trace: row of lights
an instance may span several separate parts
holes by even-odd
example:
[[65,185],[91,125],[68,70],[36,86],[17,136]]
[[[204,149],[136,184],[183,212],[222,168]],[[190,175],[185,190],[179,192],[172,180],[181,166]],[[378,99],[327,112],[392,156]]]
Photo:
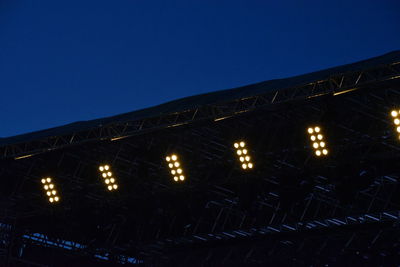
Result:
[[[41,182],[43,185],[43,189],[44,189],[50,203],[55,203],[60,201],[60,196],[59,196],[51,177],[46,177],[48,178],[43,178],[42,177]],[[111,171],[111,167],[108,165],[103,165],[99,166],[99,168],[100,173],[103,180],[106,185],[108,190],[110,191],[118,189],[118,186],[114,177]]]
[[[323,132],[320,126],[314,126],[307,129],[314,152],[317,157],[327,156],[329,153],[323,133]],[[242,170],[248,170],[253,169],[254,165],[249,154],[245,141],[241,141],[233,143],[238,160],[240,162]],[[181,164],[176,154],[171,154],[165,158],[174,181],[177,182],[183,182],[185,178]],[[102,178],[109,191],[118,190],[118,185],[111,171],[111,167],[108,165],[100,165],[99,169]],[[60,199],[50,176],[41,180],[44,189],[48,198],[49,202],[53,203],[55,202],[59,202]],[[392,110],[391,115],[400,140],[400,110]]]
[[175,154],[173,154],[166,157],[166,159],[167,163],[174,181],[177,182],[186,180],[185,179],[185,175],[184,177],[183,170],[181,164],[178,159],[178,156]]
[[327,156],[328,154],[328,149],[326,148],[326,144],[324,140],[324,136],[322,133],[321,127],[317,126],[313,127],[308,128],[307,132],[309,133],[311,142],[312,142],[312,146],[317,157],[323,156]]
[[48,201],[52,203],[57,202],[61,199],[60,198],[54,184],[52,182],[52,178],[49,177],[41,179],[41,182],[43,186],[44,191],[46,192],[46,196],[48,197]]
[[112,174],[111,169],[109,165],[101,165],[103,166],[99,166],[99,170],[103,179],[103,180],[106,185],[108,190],[110,191],[118,189],[118,184],[117,186],[116,181]]
[[234,147],[236,150],[236,154],[239,161],[241,165],[242,169],[246,170],[247,169],[252,169],[253,167],[253,163],[251,162],[251,158],[246,147],[246,143],[243,141],[238,142],[234,143]]
[[[182,182],[185,180],[185,176],[184,176],[182,167],[177,155],[175,154],[170,154],[172,155],[168,155],[165,159],[167,163],[174,181],[177,182]],[[251,159],[246,148],[246,145],[244,141],[241,141],[233,144],[236,149],[236,155],[238,156],[238,160],[240,161],[242,169],[252,169],[254,165],[251,161]]]
[[399,119],[400,115],[400,110],[392,110],[391,115],[392,115],[394,124],[396,128],[396,130],[398,134],[399,140],[400,138],[400,117]]

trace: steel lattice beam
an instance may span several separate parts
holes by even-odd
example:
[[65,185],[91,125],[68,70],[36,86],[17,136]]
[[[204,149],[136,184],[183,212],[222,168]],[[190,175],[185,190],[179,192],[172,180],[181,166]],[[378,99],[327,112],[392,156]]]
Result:
[[0,152],[1,158],[9,158],[28,157],[40,153],[93,141],[110,140],[116,140],[151,131],[190,124],[198,121],[207,120],[213,120],[217,121],[262,108],[266,108],[278,103],[282,103],[294,100],[301,100],[328,95],[338,95],[363,88],[378,82],[382,82],[400,79],[400,63],[392,63],[392,64],[381,66],[371,69],[337,75],[318,81],[295,87],[276,90],[271,90],[264,94],[257,95],[220,103],[209,104],[180,112],[132,121],[113,123],[109,125],[102,125],[97,128],[82,131],[74,132],[70,134],[45,138],[28,142],[13,144],[0,147]]
[[259,228],[243,229],[233,230],[215,233],[199,234],[183,237],[176,239],[169,239],[161,240],[156,243],[148,245],[144,250],[144,254],[153,253],[161,253],[162,250],[167,249],[189,246],[189,247],[198,244],[202,244],[226,241],[241,240],[264,237],[271,235],[287,234],[308,231],[326,229],[336,230],[338,228],[348,226],[356,226],[373,223],[400,222],[400,213],[399,209],[394,211],[388,211],[350,216],[339,217],[322,219],[302,222],[271,225]]

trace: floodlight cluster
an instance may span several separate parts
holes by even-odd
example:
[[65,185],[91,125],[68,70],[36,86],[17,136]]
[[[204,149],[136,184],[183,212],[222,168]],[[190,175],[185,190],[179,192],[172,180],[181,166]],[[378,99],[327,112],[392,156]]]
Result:
[[170,172],[173,177],[173,179],[175,182],[184,181],[185,179],[185,175],[184,177],[183,170],[181,164],[178,159],[178,156],[175,154],[171,154],[173,155],[170,155],[165,158],[167,162],[169,169],[170,167]]
[[53,203],[58,202],[59,202],[60,198],[54,184],[52,182],[52,178],[49,177],[41,179],[41,182],[43,186],[44,191],[46,192],[46,196],[48,197],[49,202]]
[[329,152],[327,148],[326,143],[324,140],[324,136],[322,133],[321,127],[317,126],[313,127],[309,127],[307,131],[309,133],[312,146],[315,152],[315,155],[318,157],[323,156],[327,156]]
[[251,158],[246,147],[246,143],[243,141],[239,141],[241,142],[236,142],[234,143],[234,147],[236,150],[236,154],[241,164],[241,168],[245,170],[252,169],[254,166],[253,161],[252,163]]
[[108,190],[110,191],[118,189],[118,185],[116,184],[116,180],[113,176],[113,174],[111,171],[111,167],[108,165],[101,165],[100,167],[99,165],[99,170],[103,179],[103,180],[106,185]]
[[[307,129],[314,152],[317,157],[323,157],[328,155],[329,153],[323,132],[320,126],[314,126]],[[233,144],[239,163],[240,162],[242,170],[249,170],[254,168],[254,163],[253,163],[248,150],[244,141],[238,141]],[[177,155],[175,154],[170,154],[165,159],[167,163],[174,181],[177,182],[182,182],[186,179],[184,173],[183,169]],[[101,174],[101,176],[108,190],[111,191],[118,189],[118,185],[109,165],[105,164],[98,167]],[[50,203],[60,202],[60,198],[51,177],[41,178],[42,186]],[[395,109],[390,112],[399,140],[400,138],[400,109]]]
[[398,133],[398,137],[400,140],[400,110],[392,110],[391,113],[392,118],[393,116],[393,121],[396,129],[397,135]]

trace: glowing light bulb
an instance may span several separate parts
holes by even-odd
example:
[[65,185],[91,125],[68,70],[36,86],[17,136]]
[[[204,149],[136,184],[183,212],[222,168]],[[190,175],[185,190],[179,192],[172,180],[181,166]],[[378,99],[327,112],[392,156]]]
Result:
[[41,179],[41,181],[44,185],[46,183],[46,179]]
[[313,141],[317,140],[316,139],[316,136],[313,135],[309,138]]
[[113,186],[113,189],[117,189],[118,187],[117,183],[116,185],[115,183]]
[[110,165],[105,165],[104,168],[107,172],[108,171],[110,167],[108,166]]
[[247,169],[247,164],[242,164],[242,168],[245,169]]
[[175,167],[179,167],[180,166],[179,162],[176,162],[174,163]]
[[114,188],[110,185],[107,187],[109,191],[110,191]]
[[174,181],[178,182],[177,181],[179,180],[177,176],[174,176]]
[[314,128],[315,132],[318,133],[320,132],[320,128],[318,126]]
[[168,156],[166,158],[167,163],[168,162],[172,159]]
[[177,160],[177,156],[176,155],[172,155],[172,157],[171,157],[173,161],[176,161]]
[[308,133],[311,134],[315,131],[311,128],[308,128]]
[[317,156],[321,156],[321,151],[320,150],[316,150],[315,153]]
[[328,150],[327,149],[323,149],[322,153],[325,155],[327,155],[328,154]]
[[102,166],[100,166],[99,169],[102,173],[104,171],[104,167]]
[[393,117],[397,117],[398,116],[398,112],[394,110],[391,112],[391,114]]
[[51,178],[48,178],[46,179],[49,184],[51,182]]
[[313,146],[316,150],[319,146],[317,142],[316,141],[314,144],[313,142]]
[[253,164],[252,163],[248,163],[248,168],[252,169],[253,168]]
[[239,148],[239,144],[238,143],[234,143],[234,147],[237,148]]
[[246,144],[242,141],[241,143],[240,141],[240,147],[244,147],[245,145]]
[[183,182],[185,178],[182,174],[180,177],[181,182],[182,180]]

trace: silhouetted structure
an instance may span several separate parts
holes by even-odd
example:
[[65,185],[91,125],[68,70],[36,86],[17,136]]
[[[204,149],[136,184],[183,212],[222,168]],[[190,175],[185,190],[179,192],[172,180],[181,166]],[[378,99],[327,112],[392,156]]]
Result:
[[[0,139],[1,221],[0,258],[3,265],[20,266],[104,265],[131,264],[185,266],[203,265],[220,266],[246,265],[299,266],[394,265],[400,257],[399,223],[400,219],[400,141],[390,114],[392,109],[400,109],[400,51],[365,61],[286,79],[269,81],[239,88],[181,99],[151,108],[108,118],[73,124],[9,138]],[[306,127],[317,124],[323,126],[330,149],[329,158],[314,157]],[[232,144],[238,140],[245,140],[254,161],[254,169],[242,171]],[[178,183],[173,181],[164,156],[177,152],[185,169],[186,181]],[[108,191],[97,169],[102,164],[110,164],[119,185],[118,190]],[[60,203],[49,203],[40,182],[43,177],[52,177],[60,195]]]

